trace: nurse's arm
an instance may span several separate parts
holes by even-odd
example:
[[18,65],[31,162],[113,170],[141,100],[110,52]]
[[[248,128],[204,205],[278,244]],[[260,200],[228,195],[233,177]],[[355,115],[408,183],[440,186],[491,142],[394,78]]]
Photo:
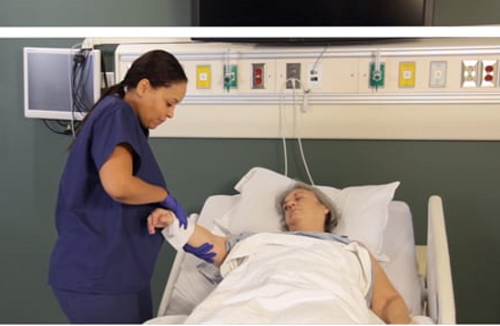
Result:
[[133,160],[132,151],[129,145],[125,144],[118,144],[101,168],[99,172],[100,179],[105,191],[116,201],[126,204],[134,205],[160,202],[166,198],[168,194],[165,188],[147,182],[133,175]]

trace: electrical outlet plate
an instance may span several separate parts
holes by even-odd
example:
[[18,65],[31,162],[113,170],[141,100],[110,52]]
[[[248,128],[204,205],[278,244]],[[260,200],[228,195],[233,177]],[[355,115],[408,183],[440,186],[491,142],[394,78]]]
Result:
[[[299,89],[300,87],[301,73],[301,64],[299,63],[286,63],[286,88],[289,89]],[[291,79],[296,79],[294,84]]]
[[429,74],[429,87],[432,88],[444,88],[446,85],[447,66],[447,62],[445,61],[431,61],[430,63]]
[[210,89],[211,87],[211,66],[209,65],[197,65],[196,68],[196,88],[201,89]]
[[307,85],[308,89],[317,89],[321,88],[321,65],[318,63],[312,63],[308,65],[307,74]]
[[479,69],[478,68],[479,64],[478,60],[465,60],[463,61],[462,62],[462,75],[461,86],[465,88],[468,87],[477,87],[478,83],[478,73]]
[[252,81],[252,89],[265,89],[265,64],[263,63],[254,63],[251,65],[252,73],[251,71]]
[[483,87],[495,87],[497,83],[497,77],[496,79],[497,71],[497,60],[482,60],[481,63],[481,79],[480,86]]
[[415,87],[416,75],[416,62],[412,61],[414,62],[400,62],[399,67],[399,87],[402,88],[411,88]]

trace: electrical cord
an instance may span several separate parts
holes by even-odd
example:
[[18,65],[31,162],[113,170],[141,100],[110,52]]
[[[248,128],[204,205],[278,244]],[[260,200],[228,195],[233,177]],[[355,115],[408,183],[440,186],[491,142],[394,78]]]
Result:
[[93,49],[87,48],[86,49],[80,48],[82,43],[79,43],[72,46],[68,60],[70,89],[70,104],[71,114],[70,129],[74,139],[76,136],[76,128],[79,123],[76,115],[86,113],[92,104],[92,99],[87,96],[86,88],[88,87],[87,82],[89,80],[91,72],[88,68],[89,62]]
[[328,50],[329,46],[330,45],[327,45],[320,54],[313,64],[312,68],[310,69],[313,71],[315,71],[318,64],[321,59],[326,51]]
[[[51,132],[61,135],[71,135],[72,133],[70,125],[59,120],[54,120],[44,119],[42,120],[44,124]],[[57,129],[52,126],[51,126],[50,122],[55,122],[60,127],[64,127],[60,131],[58,127]]]
[[313,179],[309,170],[308,164],[305,156],[302,144],[302,140],[300,134],[300,129],[298,125],[297,108],[296,90],[295,85],[297,81],[303,93],[303,101],[306,101],[307,94],[303,87],[303,83],[299,80],[294,78],[289,78],[284,82],[282,86],[280,100],[279,104],[280,120],[280,131],[283,145],[284,159],[284,175],[288,177],[288,159],[286,145],[286,136],[284,130],[284,104],[283,102],[284,92],[287,82],[291,82],[293,89],[292,96],[293,94],[293,129],[296,136],[302,161],[307,174],[311,185],[315,185]]
[[105,65],[104,55],[101,55],[101,71],[104,81],[104,89],[108,89],[109,87],[108,83],[106,70]]
[[[73,57],[71,54],[68,58],[68,70],[69,74],[68,78],[70,82],[70,87],[69,98],[70,102],[71,118],[71,130],[73,138],[76,138],[75,123],[76,117],[75,119],[74,104],[74,99],[73,92],[74,86],[72,80],[73,82],[73,63],[72,61]],[[77,48],[77,47],[81,47],[82,43],[77,43],[71,47],[71,52],[69,53],[73,53],[73,50]]]
[[284,89],[286,85],[286,81],[285,81],[282,87],[279,100],[279,133],[281,137],[282,141],[284,160],[284,175],[288,177],[288,158],[286,142],[286,137],[284,129],[284,102],[283,104]]
[[[87,80],[88,80],[90,72],[87,68],[92,49],[76,49],[81,46],[81,42],[72,46],[68,58],[68,77],[70,89],[69,93],[69,97],[71,116],[69,123],[66,121],[47,119],[42,120],[45,126],[51,131],[60,135],[71,135],[75,137],[76,133],[75,131],[80,122],[76,117],[76,113],[85,113],[90,107],[92,100],[84,96],[88,93],[85,90]],[[53,125],[57,123],[57,127]]]
[[[279,108],[280,112],[280,131],[282,138],[285,166],[284,168],[286,177],[288,174],[288,161],[286,145],[286,137],[282,125],[284,121],[283,99],[284,89],[288,81],[291,81],[292,86],[293,90],[293,102],[294,124],[294,129],[297,140],[302,161],[307,174],[311,185],[314,185],[314,182],[309,170],[308,164],[305,156],[302,141],[300,134],[300,130],[298,125],[297,110],[297,101],[295,95],[296,88],[295,87],[296,83],[298,83],[303,93],[301,108],[302,113],[307,113],[309,94],[312,89],[305,89],[302,82],[300,80],[293,78],[285,80],[285,81],[282,87],[281,92]],[[324,48],[311,67],[311,71],[315,71],[319,62],[328,49],[330,45],[328,43]]]
[[75,53],[73,58],[72,77],[71,81],[72,85],[72,89],[73,105],[74,111],[78,113],[84,113],[88,110],[90,99],[87,98],[85,90],[86,86],[86,82],[89,77],[89,72],[87,68],[91,51],[90,49],[82,49],[77,53]]

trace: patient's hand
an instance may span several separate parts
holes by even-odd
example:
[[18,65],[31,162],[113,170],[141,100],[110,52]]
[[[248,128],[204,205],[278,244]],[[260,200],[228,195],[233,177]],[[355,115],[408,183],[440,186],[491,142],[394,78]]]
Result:
[[147,225],[149,234],[155,234],[156,228],[163,228],[171,224],[172,224],[175,219],[175,218],[174,214],[170,211],[162,208],[157,208],[148,216],[147,221]]

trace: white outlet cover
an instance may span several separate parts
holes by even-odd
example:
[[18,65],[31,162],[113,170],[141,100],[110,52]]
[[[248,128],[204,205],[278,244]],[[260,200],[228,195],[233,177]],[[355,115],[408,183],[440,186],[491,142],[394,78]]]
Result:
[[441,88],[446,87],[447,67],[447,62],[445,61],[432,61],[430,62],[429,81],[429,87],[432,88]]
[[478,61],[476,60],[465,60],[463,61],[462,62],[462,77],[461,86],[464,87],[477,87],[478,80]]
[[307,80],[307,87],[310,89],[316,89],[321,88],[321,65],[319,64],[312,63],[308,65],[307,74],[306,72]]

